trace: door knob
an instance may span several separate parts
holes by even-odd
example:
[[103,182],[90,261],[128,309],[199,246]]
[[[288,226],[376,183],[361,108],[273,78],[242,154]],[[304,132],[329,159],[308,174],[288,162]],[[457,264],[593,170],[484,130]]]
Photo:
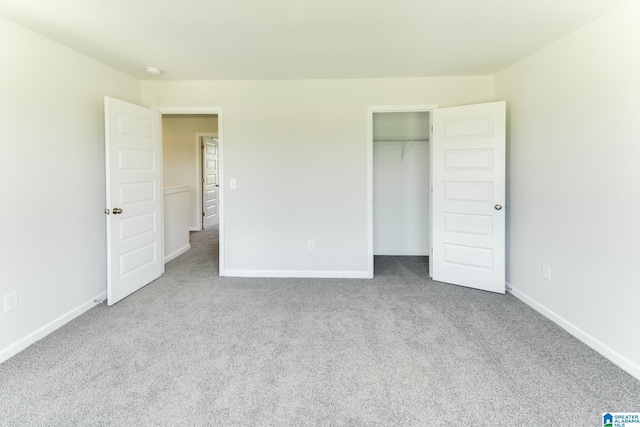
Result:
[[113,211],[114,216],[116,214],[120,214],[122,213],[122,209],[120,208],[114,208]]
[[[502,209],[502,205],[498,204],[497,204],[493,207],[497,210],[501,210]],[[114,212],[115,214],[115,209]]]

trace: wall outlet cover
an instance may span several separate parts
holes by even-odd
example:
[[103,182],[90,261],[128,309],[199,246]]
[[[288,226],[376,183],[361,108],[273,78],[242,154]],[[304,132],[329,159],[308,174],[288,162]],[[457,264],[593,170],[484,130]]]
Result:
[[5,314],[10,312],[18,308],[18,296],[17,291],[16,291],[9,294],[5,295],[4,300],[4,310]]

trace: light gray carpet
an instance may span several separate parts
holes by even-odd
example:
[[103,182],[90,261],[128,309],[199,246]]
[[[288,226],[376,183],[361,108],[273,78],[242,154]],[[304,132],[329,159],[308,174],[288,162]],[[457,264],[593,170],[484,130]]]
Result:
[[192,250],[168,264],[166,275],[112,307],[96,307],[0,366],[0,426],[149,426],[445,426],[601,426],[602,411],[640,411],[640,383],[510,295],[499,295],[428,281],[425,257],[376,257],[376,279],[364,280],[218,278],[214,260],[216,231],[192,233]]

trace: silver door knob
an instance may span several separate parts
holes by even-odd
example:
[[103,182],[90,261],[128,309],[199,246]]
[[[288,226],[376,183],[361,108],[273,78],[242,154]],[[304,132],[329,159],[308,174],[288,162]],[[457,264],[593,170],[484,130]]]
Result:
[[122,209],[120,208],[114,208],[113,211],[112,211],[114,215],[116,214],[120,214],[122,213]]
[[[498,204],[497,204],[493,207],[497,210],[501,210],[502,209],[502,205]],[[115,211],[114,212],[115,214]]]

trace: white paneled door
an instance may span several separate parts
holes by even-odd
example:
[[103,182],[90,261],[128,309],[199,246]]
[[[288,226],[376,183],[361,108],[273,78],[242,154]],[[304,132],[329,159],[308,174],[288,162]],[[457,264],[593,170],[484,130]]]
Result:
[[159,277],[163,270],[162,241],[162,173],[161,146],[161,120],[158,112],[105,96],[106,189],[107,251],[107,298],[108,306],[114,304]]
[[431,259],[431,273],[434,280],[500,293],[505,293],[505,164],[506,106],[505,102],[492,103],[437,109],[433,109],[432,179],[433,251]]
[[203,175],[203,229],[218,223],[218,192],[219,188],[218,181],[218,142],[216,138],[210,137],[203,137],[203,166],[202,164]]

